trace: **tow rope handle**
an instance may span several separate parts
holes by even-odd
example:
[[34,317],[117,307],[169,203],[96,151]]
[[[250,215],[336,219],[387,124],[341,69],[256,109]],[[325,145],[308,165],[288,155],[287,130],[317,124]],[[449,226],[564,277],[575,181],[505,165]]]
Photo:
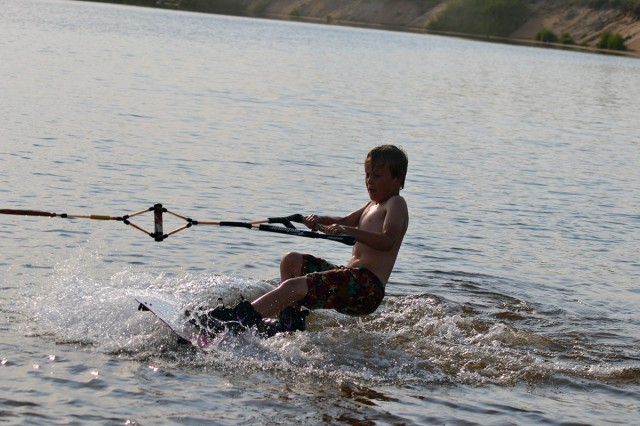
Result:
[[[227,221],[213,222],[197,221],[168,210],[159,202],[151,207],[128,215],[120,216],[98,215],[77,215],[64,213],[60,214],[46,211],[11,209],[0,209],[0,214],[46,217],[57,217],[71,219],[116,220],[141,231],[153,238],[156,242],[161,242],[170,236],[195,225],[212,225],[244,228],[283,234],[334,241],[353,246],[357,242],[353,237],[345,235],[338,235],[324,234],[312,231],[297,229],[291,222],[304,223],[304,218],[300,213],[284,217],[273,217],[266,220],[251,222],[237,222]],[[147,212],[154,212],[154,232],[149,232],[129,219]],[[165,212],[185,221],[186,224],[167,233],[164,232],[163,219]],[[278,223],[285,226],[264,225],[265,223]]]

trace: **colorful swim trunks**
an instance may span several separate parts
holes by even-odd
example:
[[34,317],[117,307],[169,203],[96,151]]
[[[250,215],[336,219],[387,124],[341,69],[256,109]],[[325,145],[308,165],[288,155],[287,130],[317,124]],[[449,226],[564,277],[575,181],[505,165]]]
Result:
[[306,273],[308,288],[308,293],[299,303],[309,309],[333,309],[344,314],[354,316],[366,315],[375,311],[383,300],[385,293],[385,286],[373,272],[363,267],[356,267],[348,268],[336,266],[322,259],[309,255],[303,255],[303,273]]

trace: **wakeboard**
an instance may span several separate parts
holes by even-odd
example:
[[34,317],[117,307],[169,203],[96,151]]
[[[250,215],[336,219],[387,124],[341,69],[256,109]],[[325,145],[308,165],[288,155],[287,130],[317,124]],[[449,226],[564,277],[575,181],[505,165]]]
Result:
[[184,310],[177,303],[158,298],[143,296],[134,298],[139,304],[138,310],[151,312],[161,321],[177,336],[180,343],[189,343],[198,348],[205,349],[211,345],[212,341],[212,337],[207,333],[201,330],[193,323],[189,322]]
[[[138,311],[149,311],[170,328],[181,343],[189,343],[198,348],[205,349],[211,346],[216,335],[228,332],[237,335],[255,326],[255,330],[260,337],[267,338],[283,332],[305,331],[305,317],[309,314],[309,310],[297,310],[291,307],[286,308],[279,314],[278,319],[262,319],[247,301],[243,301],[233,309],[228,309],[221,305],[217,308],[197,308],[193,310],[186,310],[179,304],[162,299],[147,296],[134,298],[139,304]],[[252,318],[257,321],[251,323]],[[252,317],[254,313],[258,318]]]

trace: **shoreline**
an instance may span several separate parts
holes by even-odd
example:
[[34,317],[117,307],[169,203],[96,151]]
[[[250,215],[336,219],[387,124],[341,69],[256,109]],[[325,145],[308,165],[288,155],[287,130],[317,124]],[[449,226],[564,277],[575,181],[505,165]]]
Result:
[[[140,0],[129,2],[114,0],[84,0],[89,1],[209,14],[318,24],[446,36],[486,42],[506,44],[634,58],[640,58],[640,17],[615,9],[594,9],[557,0],[531,0],[531,9],[527,20],[508,36],[497,36],[430,30],[426,27],[446,8],[446,2],[427,8],[420,8],[414,0],[370,0],[366,2],[341,0],[239,0],[235,9],[223,9],[199,2],[183,4],[181,0]],[[595,46],[601,34],[606,31],[624,35],[626,50],[601,49]],[[557,34],[567,34],[576,40],[576,44],[552,43],[535,40],[537,32],[547,29]]]
[[640,52],[633,50],[620,50],[600,49],[592,46],[588,46],[573,44],[553,43],[514,37],[503,37],[465,33],[438,31],[429,30],[425,28],[407,25],[394,25],[364,22],[339,19],[332,19],[330,23],[325,19],[306,16],[299,16],[293,17],[289,14],[271,13],[265,13],[261,16],[249,15],[244,15],[244,17],[255,19],[265,19],[328,25],[373,29],[386,31],[403,32],[419,34],[425,34],[459,38],[494,43],[515,45],[558,50],[566,50],[586,53],[627,57],[634,58],[640,58]]

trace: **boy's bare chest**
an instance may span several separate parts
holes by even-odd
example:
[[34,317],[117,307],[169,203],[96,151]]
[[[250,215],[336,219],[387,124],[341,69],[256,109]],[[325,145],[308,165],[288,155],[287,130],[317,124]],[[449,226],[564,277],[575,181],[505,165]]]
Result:
[[386,209],[384,205],[380,204],[371,204],[363,213],[360,221],[359,228],[364,230],[373,231],[381,231],[383,227],[385,216],[386,218]]

